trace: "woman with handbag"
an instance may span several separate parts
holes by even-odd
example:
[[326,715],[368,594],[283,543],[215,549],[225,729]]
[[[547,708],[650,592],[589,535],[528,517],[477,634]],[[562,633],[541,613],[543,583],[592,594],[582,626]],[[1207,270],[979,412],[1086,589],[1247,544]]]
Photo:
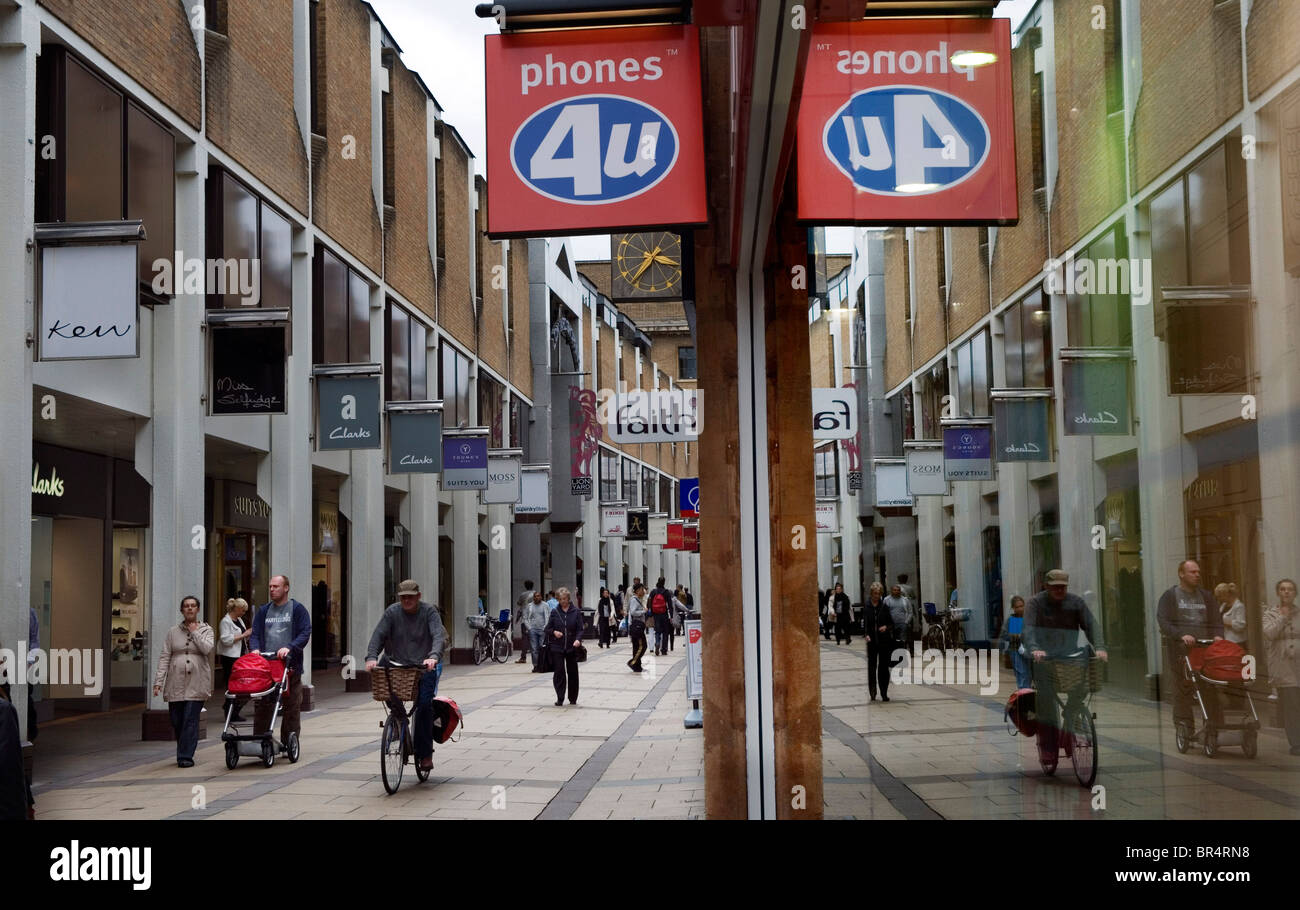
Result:
[[[222,618],[219,625],[219,645],[218,652],[223,671],[223,681],[228,683],[235,662],[247,649],[246,641],[252,635],[252,630],[246,627],[241,618],[248,609],[248,602],[241,598],[229,598],[226,605],[227,612]],[[231,705],[236,704],[235,712],[231,719],[234,722],[245,722],[239,712],[248,699],[238,700],[228,695],[222,711],[228,713]]]
[[583,619],[580,610],[572,604],[568,587],[560,587],[555,591],[559,604],[551,613],[546,629],[546,638],[554,662],[553,679],[557,699],[555,705],[562,707],[566,689],[570,705],[576,705],[579,689],[578,658],[580,649],[586,650],[581,642]]
[[194,766],[193,756],[198,743],[200,714],[213,689],[212,655],[215,643],[212,627],[199,619],[200,605],[197,597],[189,594],[181,602],[182,623],[169,629],[164,639],[153,689],[154,696],[162,695],[168,704],[171,723],[176,737],[178,767],[186,768]]

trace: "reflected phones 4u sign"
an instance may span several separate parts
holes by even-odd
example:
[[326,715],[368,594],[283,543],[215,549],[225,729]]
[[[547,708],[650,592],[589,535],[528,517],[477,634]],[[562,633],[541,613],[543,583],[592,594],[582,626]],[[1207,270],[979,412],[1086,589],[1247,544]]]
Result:
[[486,42],[489,226],[490,236],[546,235],[637,227],[701,224],[707,221],[705,193],[698,31],[692,26],[656,26],[488,36]]
[[910,224],[973,223],[1015,224],[1018,216],[1013,123],[1009,21],[1005,19],[880,19],[818,25],[813,33],[798,122],[798,217],[825,223],[841,222]]

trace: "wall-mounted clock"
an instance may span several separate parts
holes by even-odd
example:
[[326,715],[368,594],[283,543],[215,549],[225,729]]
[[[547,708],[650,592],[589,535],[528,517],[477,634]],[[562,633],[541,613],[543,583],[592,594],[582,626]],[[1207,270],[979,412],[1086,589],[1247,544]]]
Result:
[[617,234],[612,237],[612,296],[613,300],[674,299],[683,297],[683,253],[680,235],[662,231],[651,231],[646,233]]

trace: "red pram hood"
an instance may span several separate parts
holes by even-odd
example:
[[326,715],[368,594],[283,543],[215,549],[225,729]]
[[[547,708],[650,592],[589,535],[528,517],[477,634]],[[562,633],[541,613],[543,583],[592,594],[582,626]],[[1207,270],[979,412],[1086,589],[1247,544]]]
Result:
[[227,687],[228,692],[238,694],[250,694],[264,691],[271,688],[282,679],[284,672],[284,662],[277,659],[269,661],[257,653],[248,653],[237,659],[233,665]]

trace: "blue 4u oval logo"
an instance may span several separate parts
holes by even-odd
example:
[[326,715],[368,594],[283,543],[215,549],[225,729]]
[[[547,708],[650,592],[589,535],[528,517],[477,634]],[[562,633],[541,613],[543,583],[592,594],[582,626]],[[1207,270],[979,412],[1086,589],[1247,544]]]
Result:
[[677,160],[680,142],[673,124],[658,110],[638,100],[612,95],[589,95],[561,100],[536,112],[520,126],[511,142],[510,161],[521,180],[543,196],[563,202],[578,204],[607,204],[635,197],[659,183],[672,169]]
[[991,143],[989,129],[980,114],[956,96],[936,90],[916,86],[896,85],[873,88],[853,95],[827,122],[823,131],[823,146],[829,158],[860,190],[888,196],[920,195],[942,191],[963,182],[977,172],[988,158]]

